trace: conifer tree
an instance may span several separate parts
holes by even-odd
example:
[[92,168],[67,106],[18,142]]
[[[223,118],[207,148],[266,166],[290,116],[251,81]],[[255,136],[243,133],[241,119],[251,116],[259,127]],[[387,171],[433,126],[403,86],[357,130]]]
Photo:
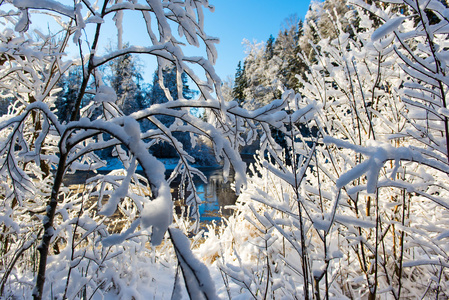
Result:
[[139,108],[135,100],[139,92],[138,84],[142,79],[141,71],[135,58],[130,54],[126,54],[110,62],[109,66],[110,70],[110,81],[111,87],[115,90],[117,97],[117,105],[126,115]]
[[63,75],[61,80],[58,83],[61,89],[62,89],[57,98],[55,102],[55,109],[57,110],[56,114],[60,120],[67,122],[70,120],[70,116],[73,110],[77,96],[79,88],[80,88],[79,83],[82,77],[82,69],[78,67],[74,67],[69,71],[67,75]]
[[270,35],[269,39],[267,41],[265,49],[265,57],[264,57],[266,61],[269,61],[274,55],[274,46],[275,40],[273,36],[274,35]]
[[150,104],[164,103],[170,100],[176,100],[181,98],[188,99],[193,99],[194,91],[190,90],[188,83],[187,75],[184,73],[181,74],[182,86],[182,95],[178,95],[178,89],[176,75],[177,77],[177,70],[173,67],[169,66],[164,68],[162,72],[162,77],[163,79],[161,83],[159,72],[155,71],[153,78],[153,82],[151,91],[149,94],[149,98]]
[[285,21],[284,30],[280,31],[276,40],[275,49],[275,54],[282,59],[282,64],[278,75],[283,86],[288,89],[293,89],[297,88],[298,82],[295,76],[301,72],[300,61],[298,55],[299,32],[300,30],[299,26],[300,22],[295,14]]
[[[182,94],[179,95],[177,80],[177,70],[172,66],[166,66],[162,72],[162,80],[160,80],[160,75],[157,70],[154,74],[152,87],[148,94],[148,105],[165,103],[169,101],[181,99],[192,99],[195,93],[194,91],[190,90],[188,83],[187,75],[184,73],[181,74],[182,88]],[[155,156],[160,158],[171,157],[176,157],[177,153],[173,147],[167,143],[163,142],[155,145],[151,147],[151,151]],[[173,134],[183,145],[186,150],[191,149],[191,143],[189,139],[189,134],[184,132],[174,132]],[[168,127],[173,124],[175,118],[171,116],[162,115],[156,117],[164,126]]]
[[239,61],[236,72],[235,77],[235,84],[233,90],[233,95],[234,99],[240,103],[242,103],[245,98],[245,96],[244,91],[247,86],[246,76],[245,72],[246,60],[242,68],[241,61]]

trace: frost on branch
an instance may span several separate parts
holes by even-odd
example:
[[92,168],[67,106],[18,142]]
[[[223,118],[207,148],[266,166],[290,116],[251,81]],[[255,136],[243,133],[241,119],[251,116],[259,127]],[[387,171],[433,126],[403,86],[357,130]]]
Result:
[[413,150],[407,147],[393,147],[389,144],[381,144],[373,142],[369,144],[366,148],[350,144],[344,141],[335,139],[326,135],[323,140],[324,143],[329,144],[334,144],[338,147],[355,150],[355,152],[368,156],[368,159],[358,165],[349,171],[341,175],[336,182],[337,188],[341,188],[350,182],[356,180],[366,173],[367,179],[367,184],[366,188],[368,193],[375,193],[381,169],[382,169],[387,161],[394,161],[394,168],[389,176],[391,178],[395,178],[401,161],[406,161],[419,163],[435,169],[441,172],[449,173],[449,166],[436,160],[424,157],[419,151]]
[[215,285],[211,278],[207,267],[194,256],[190,249],[190,243],[186,236],[178,229],[174,228],[169,228],[169,232],[176,254],[180,268],[181,268],[186,286],[190,299],[218,299],[215,290]]

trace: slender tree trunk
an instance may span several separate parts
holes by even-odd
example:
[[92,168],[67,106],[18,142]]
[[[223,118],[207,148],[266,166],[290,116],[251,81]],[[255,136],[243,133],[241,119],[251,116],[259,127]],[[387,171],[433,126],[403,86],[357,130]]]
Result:
[[45,277],[48,253],[51,239],[53,236],[54,227],[53,229],[54,218],[58,202],[59,189],[61,185],[65,170],[65,164],[67,157],[67,153],[61,153],[60,159],[54,183],[52,191],[50,200],[47,206],[46,213],[43,223],[44,227],[44,232],[41,243],[38,248],[40,256],[38,271],[35,288],[33,291],[33,299],[38,300],[42,299],[43,289],[45,281]]

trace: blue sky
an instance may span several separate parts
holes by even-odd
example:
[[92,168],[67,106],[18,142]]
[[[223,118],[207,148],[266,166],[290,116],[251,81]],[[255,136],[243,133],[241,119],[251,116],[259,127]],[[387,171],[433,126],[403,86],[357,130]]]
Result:
[[223,80],[228,76],[234,77],[238,61],[245,59],[244,47],[242,44],[243,39],[247,39],[250,41],[257,40],[258,42],[267,40],[271,34],[276,37],[285,19],[294,14],[303,20],[309,6],[311,0],[211,0],[210,3],[215,6],[215,12],[205,14],[205,30],[208,35],[214,36],[219,38],[221,42],[217,45],[218,59],[215,67],[218,74]]

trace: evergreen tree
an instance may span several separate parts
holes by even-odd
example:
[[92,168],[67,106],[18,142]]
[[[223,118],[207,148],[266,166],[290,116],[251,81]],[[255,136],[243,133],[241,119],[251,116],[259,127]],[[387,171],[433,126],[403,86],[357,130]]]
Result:
[[227,76],[227,78],[223,80],[222,81],[222,93],[224,100],[228,102],[233,100],[235,99],[233,95],[234,95],[234,91],[235,83],[234,78],[230,77],[232,76]]
[[3,95],[0,95],[0,117],[7,113],[9,105],[11,104],[11,98],[6,96],[5,98]]
[[243,102],[245,98],[244,91],[247,86],[246,76],[245,72],[246,60],[242,69],[241,61],[239,61],[235,75],[235,82],[232,95],[233,95],[234,99],[240,103],[242,103]]
[[[302,20],[299,20],[296,34],[297,38],[297,44],[295,48],[295,58],[292,62],[290,66],[291,70],[292,68],[292,73],[296,74],[304,79],[305,79],[305,74],[308,70],[308,66],[306,62],[302,59],[301,60],[300,55],[302,51],[300,42],[302,38],[304,35],[304,24]],[[294,88],[296,92],[297,91],[301,88],[301,84],[300,81],[295,78],[296,79]]]
[[310,42],[317,45],[322,40],[328,38],[332,39],[338,36],[338,31],[335,27],[335,22],[339,23],[341,28],[350,31],[350,23],[344,15],[351,9],[346,3],[346,0],[326,0],[324,1],[312,1],[305,19],[304,33],[302,37],[299,41],[301,49],[309,60],[313,62],[315,55],[314,49],[311,47]]
[[275,54],[283,61],[278,76],[283,86],[288,89],[297,89],[298,85],[298,81],[296,78],[296,74],[303,73],[304,65],[301,70],[301,63],[298,54],[298,46],[300,34],[298,33],[303,30],[300,27],[300,22],[297,16],[293,15],[285,21],[284,30],[279,32],[275,46]]
[[74,67],[69,71],[67,75],[63,75],[61,80],[58,82],[59,86],[62,90],[59,94],[55,102],[56,114],[60,120],[67,122],[69,121],[72,112],[75,106],[76,99],[79,91],[82,74],[82,69],[79,67]]
[[152,90],[152,89],[150,84],[144,82],[142,83],[138,82],[137,87],[137,92],[135,96],[134,102],[134,106],[138,109],[143,109],[147,107],[149,107],[150,103],[149,104],[150,94]]
[[135,57],[130,54],[127,54],[111,61],[108,66],[109,70],[108,69],[109,75],[108,76],[111,87],[115,90],[117,97],[117,105],[126,115],[140,108],[136,102],[136,98],[141,91],[139,89],[139,84],[142,79],[141,69]]
[[[148,94],[148,105],[165,103],[170,100],[187,99],[192,99],[195,93],[195,92],[189,89],[187,74],[183,73],[181,75],[182,92],[181,96],[178,90],[177,69],[171,65],[163,69],[162,74],[163,81],[161,82],[159,73],[156,71],[154,74],[152,87]],[[155,156],[161,158],[174,157],[178,156],[175,150],[169,143],[164,142],[154,145],[150,149]],[[190,150],[191,148],[189,133],[181,132],[174,130],[173,134],[183,146],[185,150]],[[161,115],[156,117],[164,126],[169,127],[174,123],[175,118],[170,116]],[[157,124],[152,124],[151,127],[157,127]]]
[[234,97],[247,108],[252,109],[260,107],[269,103],[275,99],[279,99],[281,95],[279,89],[281,87],[297,90],[299,86],[296,78],[296,74],[302,74],[306,68],[303,62],[301,62],[298,56],[299,47],[298,42],[303,30],[302,25],[298,20],[297,16],[293,15],[286,21],[284,30],[280,31],[276,39],[271,34],[265,45],[259,44],[248,44],[249,53],[245,60],[244,68],[239,62],[235,78],[235,84],[233,92]]
[[265,49],[265,60],[268,61],[274,56],[274,46],[275,40],[273,36],[271,34],[269,38],[267,41]]
[[[182,94],[183,95],[179,95],[178,91],[177,72],[176,68],[169,66],[170,67],[165,67],[162,73],[163,77],[162,86],[158,72],[155,72],[153,78],[153,83],[151,91],[149,95],[150,99],[149,98],[150,104],[165,103],[171,98],[170,100],[176,100],[181,98],[186,99],[192,99],[195,93],[195,92],[189,89],[187,74],[183,73],[181,74]],[[165,92],[168,91],[169,95]],[[166,91],[163,90],[166,89]]]
[[279,68],[281,61],[275,56],[268,62],[264,59],[265,53],[265,43],[250,43],[247,41],[247,48],[248,55],[245,60],[244,69],[244,78],[240,85],[243,89],[243,100],[239,99],[242,106],[249,109],[255,109],[269,103],[277,97],[278,77]]

